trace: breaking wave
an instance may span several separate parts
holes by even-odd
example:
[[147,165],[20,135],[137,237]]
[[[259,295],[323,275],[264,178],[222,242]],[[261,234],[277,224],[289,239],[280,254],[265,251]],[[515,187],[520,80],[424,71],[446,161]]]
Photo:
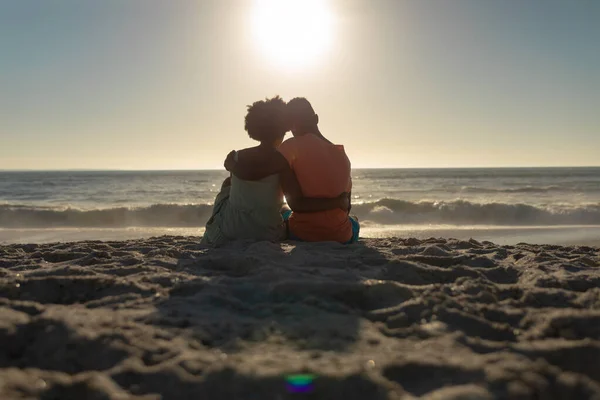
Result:
[[[525,204],[491,203],[477,203],[461,200],[436,202],[432,201],[413,202],[394,199],[383,199],[375,202],[353,205],[352,212],[361,221],[368,221],[385,225],[410,224],[497,225],[600,225],[600,204],[591,204],[574,207],[542,207]],[[43,228],[76,227],[111,228],[130,227],[203,227],[211,214],[213,205],[207,204],[191,205],[157,204],[146,207],[124,207],[90,210],[83,210],[72,208],[63,209],[48,207],[38,207],[19,205],[0,205],[0,228]]]
[[188,227],[203,226],[210,217],[213,206],[208,204],[193,205],[158,204],[147,207],[137,207],[133,208],[123,207],[92,210],[83,210],[71,208],[63,209],[44,207],[35,207],[16,205],[0,205],[0,227],[7,228],[38,228],[71,227],[115,228],[124,227]]
[[447,201],[429,201],[413,202],[394,199],[383,199],[376,202],[354,205],[351,212],[357,215],[360,220],[367,220],[382,224],[416,224],[495,225],[596,225],[600,224],[600,204],[583,205],[569,208],[547,207],[541,207],[525,204],[493,203],[476,203],[463,200]]

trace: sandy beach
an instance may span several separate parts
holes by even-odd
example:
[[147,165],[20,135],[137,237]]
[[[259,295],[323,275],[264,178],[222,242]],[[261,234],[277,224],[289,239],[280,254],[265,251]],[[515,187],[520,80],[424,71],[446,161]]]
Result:
[[[366,239],[355,245],[251,242],[238,242],[219,249],[202,248],[195,237],[164,236],[144,240],[5,245],[0,248],[0,346],[0,399],[14,399],[407,399],[419,397],[430,399],[577,399],[600,398],[600,374],[596,363],[600,356],[600,252],[599,248],[530,245],[500,246],[487,242],[446,239]],[[284,377],[302,373],[314,374],[312,393],[290,393]]]

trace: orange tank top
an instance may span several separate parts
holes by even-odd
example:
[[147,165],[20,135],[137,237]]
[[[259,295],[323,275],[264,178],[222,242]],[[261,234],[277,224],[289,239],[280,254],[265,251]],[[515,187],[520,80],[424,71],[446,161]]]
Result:
[[[305,197],[324,197],[331,198],[339,196],[343,192],[350,192],[352,187],[351,174],[351,165],[342,145],[331,144],[313,134],[305,135],[291,138],[282,143],[278,150],[287,160],[295,174]],[[310,213],[293,213],[289,220],[290,231],[299,238],[305,241],[335,241],[343,243],[351,239],[352,235],[352,226],[346,211],[339,209]]]

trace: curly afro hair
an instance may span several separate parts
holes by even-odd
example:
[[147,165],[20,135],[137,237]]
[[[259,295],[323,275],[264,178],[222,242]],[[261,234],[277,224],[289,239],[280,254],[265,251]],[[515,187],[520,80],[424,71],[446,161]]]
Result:
[[245,123],[244,128],[248,133],[249,137],[260,142],[273,142],[282,138],[289,129],[287,122],[286,113],[287,108],[285,101],[278,96],[255,102],[251,105],[247,106],[247,113],[245,117]]

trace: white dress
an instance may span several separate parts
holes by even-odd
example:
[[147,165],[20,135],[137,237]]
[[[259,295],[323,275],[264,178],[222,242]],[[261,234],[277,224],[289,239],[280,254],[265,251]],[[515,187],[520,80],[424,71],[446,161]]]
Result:
[[283,203],[283,194],[279,182],[279,175],[275,174],[257,181],[244,181],[232,175],[231,185],[223,188],[216,198],[212,216],[207,224],[202,243],[213,246],[219,246],[231,240],[242,239],[277,241],[285,239],[285,227],[281,214],[281,210]]

